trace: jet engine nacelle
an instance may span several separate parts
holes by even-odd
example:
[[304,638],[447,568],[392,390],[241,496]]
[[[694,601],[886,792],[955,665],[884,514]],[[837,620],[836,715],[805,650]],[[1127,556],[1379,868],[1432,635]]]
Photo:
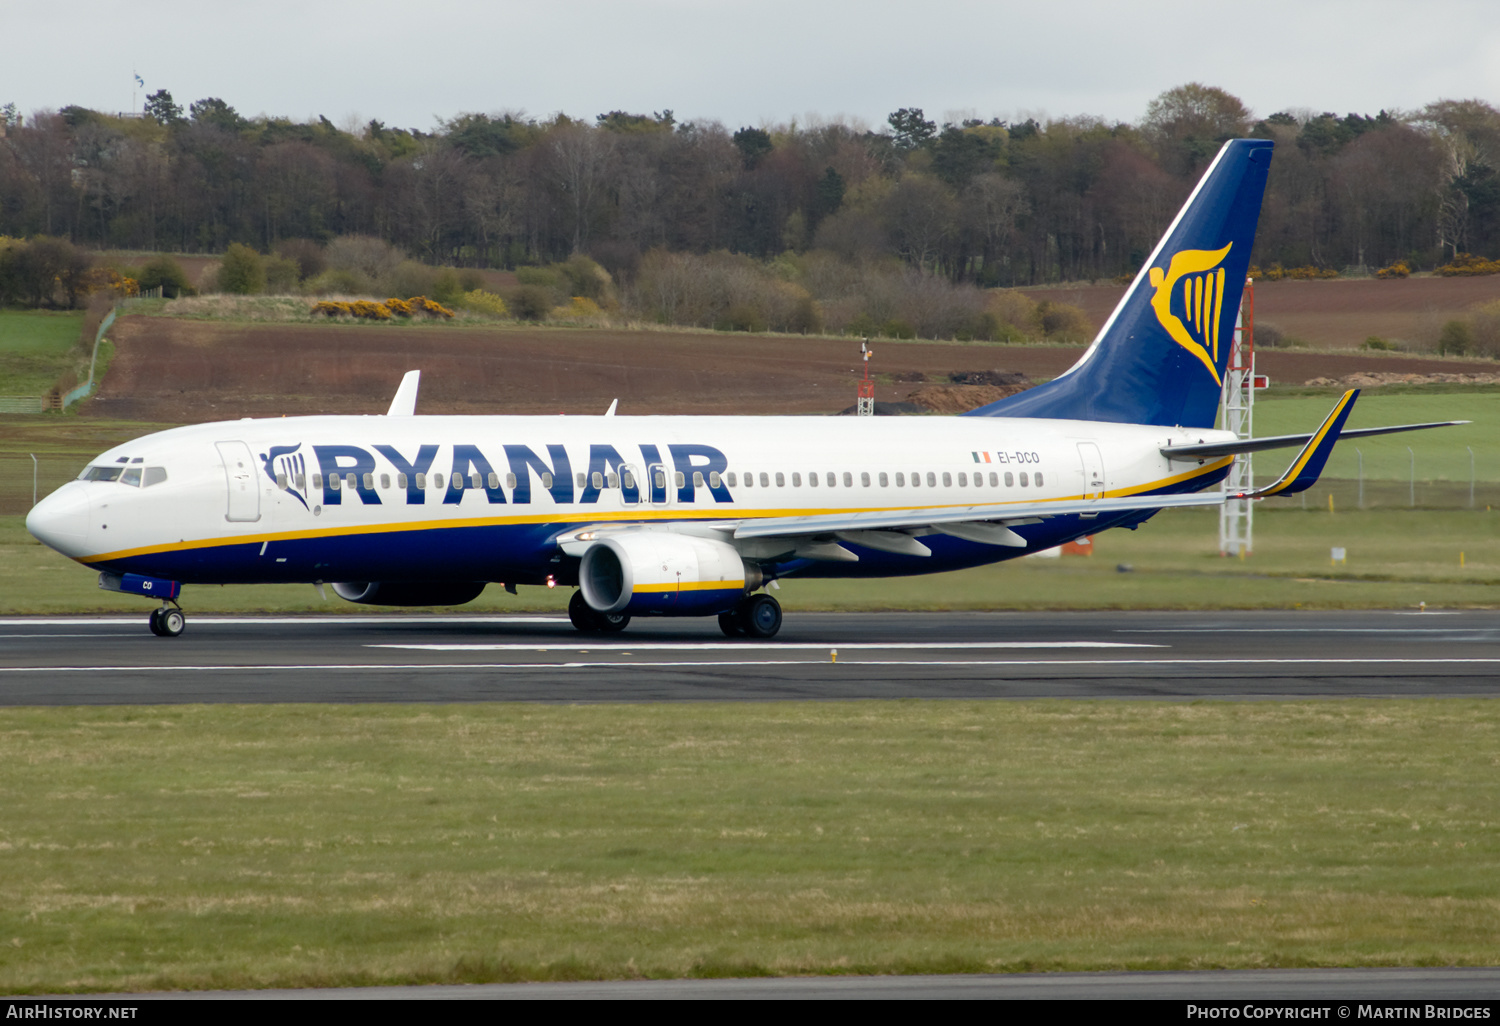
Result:
[[686,616],[707,615],[729,611],[763,581],[759,568],[746,563],[735,548],[724,542],[673,533],[650,531],[602,538],[584,551],[578,577],[585,601],[597,612],[609,614]]
[[361,604],[404,606],[460,605],[473,600],[484,590],[487,582],[341,582],[331,585],[336,594],[348,601]]

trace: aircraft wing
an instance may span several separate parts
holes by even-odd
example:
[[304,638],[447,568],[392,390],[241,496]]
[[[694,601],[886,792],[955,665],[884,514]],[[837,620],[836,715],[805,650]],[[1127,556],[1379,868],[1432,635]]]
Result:
[[1003,526],[1031,523],[1046,517],[1153,509],[1218,505],[1224,501],[1223,494],[1216,491],[1183,495],[1148,495],[1095,499],[1046,500],[931,509],[892,510],[755,519],[742,522],[733,528],[736,539],[788,537],[825,533],[872,530],[890,531],[928,527],[940,529],[945,525],[987,523]]

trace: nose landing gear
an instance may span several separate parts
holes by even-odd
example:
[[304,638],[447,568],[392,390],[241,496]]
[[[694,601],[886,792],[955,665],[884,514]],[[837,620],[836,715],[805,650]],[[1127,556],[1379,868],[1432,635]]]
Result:
[[149,628],[154,635],[161,637],[175,637],[180,635],[185,627],[185,617],[180,607],[164,605],[152,611],[148,619]]

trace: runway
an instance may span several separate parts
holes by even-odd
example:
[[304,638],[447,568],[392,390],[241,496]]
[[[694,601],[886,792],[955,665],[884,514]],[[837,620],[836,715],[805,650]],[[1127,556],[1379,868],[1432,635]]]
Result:
[[561,616],[406,616],[190,617],[187,631],[177,639],[156,638],[147,631],[144,616],[0,619],[0,705],[159,704],[202,702],[621,702],[984,698],[1261,699],[1374,696],[1487,696],[1500,693],[1500,617],[1489,611],[1275,612],[902,613],[788,614],[781,634],[771,642],[726,639],[712,619],[635,621],[622,635],[581,635]]

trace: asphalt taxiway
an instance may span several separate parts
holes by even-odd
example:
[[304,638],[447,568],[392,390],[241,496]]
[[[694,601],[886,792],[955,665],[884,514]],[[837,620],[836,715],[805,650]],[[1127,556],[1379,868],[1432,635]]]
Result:
[[1272,699],[1371,696],[1486,696],[1500,694],[1500,615],[1489,611],[1185,612],[788,614],[781,634],[770,642],[724,638],[713,620],[638,620],[620,635],[581,635],[561,616],[375,616],[191,617],[185,634],[175,639],[153,637],[141,616],[0,619],[0,705],[139,704],[202,702],[616,702],[910,698]]

